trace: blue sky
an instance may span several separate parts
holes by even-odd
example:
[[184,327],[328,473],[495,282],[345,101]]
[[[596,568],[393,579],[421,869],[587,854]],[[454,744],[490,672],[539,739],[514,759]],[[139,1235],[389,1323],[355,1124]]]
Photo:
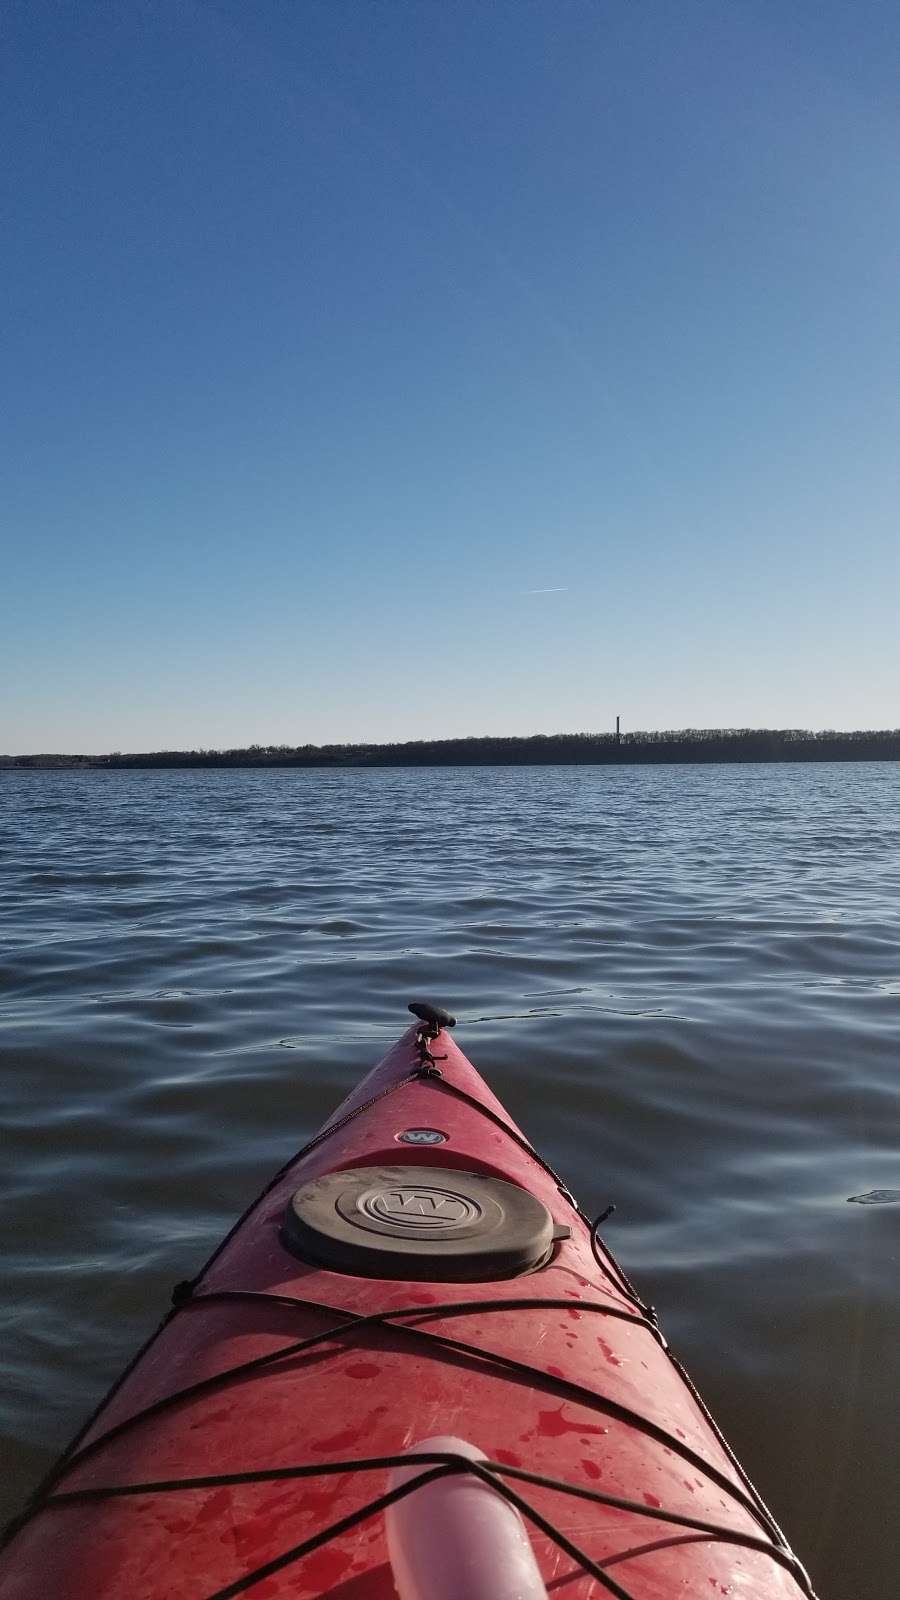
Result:
[[0,85],[3,170],[0,660],[0,751],[95,750],[609,728],[740,725],[868,727],[900,725],[897,601],[900,489],[900,8],[877,0],[490,0],[82,1],[10,0],[3,10]]

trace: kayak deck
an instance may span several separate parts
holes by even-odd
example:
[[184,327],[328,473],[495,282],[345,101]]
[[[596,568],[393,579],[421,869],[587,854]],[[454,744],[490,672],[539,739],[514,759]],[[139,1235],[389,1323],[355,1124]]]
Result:
[[[130,1600],[211,1600],[246,1592],[260,1600],[329,1596],[331,1600],[391,1600],[396,1594],[380,1511],[392,1460],[435,1434],[461,1436],[483,1451],[493,1477],[528,1504],[526,1522],[549,1593],[573,1600],[610,1593],[636,1600],[669,1600],[678,1593],[786,1597],[813,1594],[805,1574],[669,1349],[657,1325],[560,1180],[529,1144],[446,1031],[413,1026],[243,1216],[192,1284],[179,1286],[175,1307],[44,1483],[0,1560],[0,1600],[128,1596]],[[517,1186],[542,1202],[557,1230],[548,1259],[531,1272],[478,1282],[373,1277],[298,1258],[285,1244],[285,1219],[297,1190],[331,1174],[395,1167],[399,1161],[427,1177],[456,1171]]]

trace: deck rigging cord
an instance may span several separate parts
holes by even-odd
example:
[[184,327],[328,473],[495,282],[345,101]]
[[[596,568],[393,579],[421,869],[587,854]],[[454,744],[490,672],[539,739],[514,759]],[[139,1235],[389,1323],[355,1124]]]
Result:
[[[626,1600],[632,1597],[603,1570],[605,1565],[645,1552],[647,1547],[619,1553],[603,1562],[596,1562],[533,1506],[515,1493],[504,1480],[511,1477],[534,1486],[685,1529],[709,1541],[738,1545],[770,1556],[796,1578],[806,1594],[814,1599],[807,1575],[793,1552],[775,1547],[767,1539],[703,1519],[647,1505],[500,1462],[479,1461],[448,1451],[419,1451],[414,1458],[416,1465],[433,1465],[437,1470],[425,1473],[391,1489],[208,1596],[203,1600],[227,1600],[326,1544],[399,1499],[439,1477],[469,1470],[499,1492],[610,1592]],[[409,1466],[412,1458],[406,1453],[355,1459],[343,1461],[208,1475],[184,1479],[169,1479],[65,1491],[51,1497],[50,1504],[65,1505],[108,1499],[320,1477]]]

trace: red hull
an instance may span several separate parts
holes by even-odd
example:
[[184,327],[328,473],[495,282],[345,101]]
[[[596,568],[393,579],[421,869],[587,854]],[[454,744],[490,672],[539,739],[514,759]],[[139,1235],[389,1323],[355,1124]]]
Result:
[[[744,1600],[794,1600],[811,1592],[770,1518],[613,1262],[592,1253],[589,1227],[445,1031],[430,1046],[443,1076],[423,1076],[419,1035],[413,1027],[335,1114],[320,1141],[285,1169],[226,1240],[173,1314],[117,1385],[43,1494],[58,1497],[33,1511],[0,1557],[0,1600],[111,1600],[206,1600],[384,1492],[389,1471],[344,1469],[336,1475],[187,1488],[68,1503],[57,1499],[78,1490],[391,1456],[432,1435],[461,1435],[493,1461],[553,1477],[631,1503],[634,1509],[611,1506],[509,1478],[510,1484],[609,1575],[606,1585],[534,1526],[532,1539],[550,1594],[572,1600],[614,1592],[642,1600],[733,1594]],[[555,1245],[550,1263],[527,1275],[488,1283],[413,1282],[354,1276],[301,1262],[283,1246],[279,1228],[299,1185],[330,1171],[398,1162],[490,1174],[532,1192],[572,1235]],[[380,1513],[249,1587],[253,1600],[329,1596],[331,1600],[387,1600],[395,1594]],[[331,1338],[137,1418],[146,1408],[206,1378],[331,1329]],[[337,1330],[342,1313],[360,1314],[443,1306],[412,1335],[401,1326]],[[435,1127],[448,1137],[436,1146],[397,1144],[400,1131]],[[665,1519],[665,1514],[715,1524],[721,1535]],[[493,1301],[498,1307],[453,1316],[449,1307]],[[257,1297],[209,1299],[206,1295],[254,1290]],[[466,1342],[465,1353],[422,1334]],[[278,1295],[303,1299],[302,1307],[263,1298]],[[500,1310],[511,1298],[542,1303]]]

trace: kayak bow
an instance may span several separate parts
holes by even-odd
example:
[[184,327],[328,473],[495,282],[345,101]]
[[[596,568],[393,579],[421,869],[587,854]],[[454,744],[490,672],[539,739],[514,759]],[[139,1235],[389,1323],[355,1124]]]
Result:
[[417,1599],[512,1594],[499,1580],[521,1560],[539,1589],[568,1600],[611,1594],[633,1600],[736,1593],[744,1600],[794,1600],[812,1595],[809,1579],[664,1340],[656,1321],[566,1187],[525,1138],[449,1035],[453,1019],[434,1007],[416,1006],[417,1022],[250,1207],[192,1282],[177,1286],[173,1308],[45,1480],[10,1530],[0,1564],[0,1600],[220,1599],[246,1592],[257,1600],[322,1596],[341,1600]]

